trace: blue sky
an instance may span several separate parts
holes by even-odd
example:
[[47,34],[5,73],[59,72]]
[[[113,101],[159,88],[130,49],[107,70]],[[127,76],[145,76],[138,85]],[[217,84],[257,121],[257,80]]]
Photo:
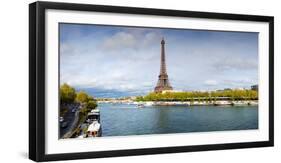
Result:
[[177,90],[213,90],[227,88],[248,88],[252,85],[258,83],[258,33],[231,32],[193,30],[174,29],[144,28],[92,25],[60,24],[60,77],[61,83],[67,83],[77,88],[83,89],[90,88],[99,90],[110,91],[131,92],[134,94],[143,94],[153,90],[157,82],[157,78],[160,70],[160,41],[163,36],[166,42],[166,59],[167,69],[171,85]]

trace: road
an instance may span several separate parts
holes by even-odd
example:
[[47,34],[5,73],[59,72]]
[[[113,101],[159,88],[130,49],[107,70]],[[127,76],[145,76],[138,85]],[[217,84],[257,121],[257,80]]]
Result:
[[[64,128],[60,126],[60,130],[59,134],[60,138],[69,131],[72,130],[72,127],[75,121],[75,119],[79,119],[74,117],[76,117],[80,115],[76,113],[80,113],[79,112],[79,105],[72,104],[74,105],[69,105],[65,108],[67,108],[67,112],[64,114],[63,119],[64,117],[64,122],[67,122],[67,127]],[[74,112],[72,112],[73,109],[78,110],[78,111]],[[61,125],[61,122],[60,123]]]

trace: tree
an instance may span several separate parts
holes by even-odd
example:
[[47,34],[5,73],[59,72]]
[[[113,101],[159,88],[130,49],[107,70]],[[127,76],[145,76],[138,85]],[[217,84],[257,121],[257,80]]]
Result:
[[88,100],[87,107],[87,108],[91,110],[96,108],[97,106],[97,105],[96,101],[92,100],[90,100],[89,102]]
[[80,104],[84,103],[87,103],[89,99],[88,95],[86,95],[88,94],[83,91],[79,91],[81,92],[77,93],[75,100],[77,102],[82,103]]
[[95,101],[95,99],[91,96],[88,95],[88,101]]
[[68,85],[69,84],[64,83],[64,84],[60,86],[60,97],[61,103],[69,103],[73,102],[76,96],[76,94],[75,89]]
[[240,90],[234,89],[232,90],[223,90],[208,92],[193,91],[191,92],[173,92],[159,93],[151,92],[148,94],[144,96],[140,96],[136,98],[136,101],[194,101],[195,99],[199,101],[214,101],[222,99],[241,100],[249,100],[249,99],[253,100],[257,100],[258,98],[258,92],[253,90]]

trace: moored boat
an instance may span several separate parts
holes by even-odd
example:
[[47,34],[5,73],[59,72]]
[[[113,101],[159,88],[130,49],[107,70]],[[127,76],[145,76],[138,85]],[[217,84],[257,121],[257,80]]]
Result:
[[101,126],[99,122],[97,121],[93,121],[89,126],[87,130],[87,134],[86,137],[100,137],[101,135]]
[[100,137],[102,135],[102,131],[100,121],[100,111],[97,109],[93,109],[89,114],[88,112],[87,120],[86,120],[89,124],[86,135],[86,137]]
[[144,108],[146,106],[143,104],[137,104],[137,107],[140,108]]

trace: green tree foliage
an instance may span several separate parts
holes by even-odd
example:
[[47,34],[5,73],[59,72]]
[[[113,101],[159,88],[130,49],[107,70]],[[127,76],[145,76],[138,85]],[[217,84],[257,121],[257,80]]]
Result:
[[89,102],[88,100],[87,107],[87,108],[91,110],[96,108],[97,106],[97,105],[96,101],[92,100],[90,100]]
[[90,111],[91,110],[86,107],[82,107],[84,108],[80,109],[80,113],[84,115],[84,116],[88,114]]
[[88,102],[92,103],[88,105],[94,106],[94,102],[97,106],[96,101],[93,97],[88,95],[86,92],[82,91],[81,91],[77,93],[74,88],[69,85],[65,83],[64,84],[60,86],[60,99],[62,103],[71,103],[76,102],[83,103],[87,104]]
[[76,94],[75,89],[68,85],[69,84],[64,83],[64,84],[60,86],[60,99],[62,103],[69,103],[74,102],[74,100],[76,96]]
[[233,100],[257,100],[258,98],[258,92],[253,90],[224,90],[222,91],[202,92],[198,91],[190,92],[176,92],[156,93],[152,92],[145,96],[140,96],[136,97],[136,101],[192,101],[196,100],[201,101],[207,101],[211,102],[212,101],[228,99]]
[[79,93],[78,91],[75,101],[81,103],[79,104],[84,104],[82,105],[83,107],[82,112],[90,112],[91,110],[96,108],[97,107],[97,103],[95,99],[91,96],[89,96],[86,92],[82,91],[80,91]]
[[81,92],[78,92],[76,96],[75,101],[81,103],[81,104],[86,103],[89,101],[89,97],[88,94],[83,91],[79,91]]

